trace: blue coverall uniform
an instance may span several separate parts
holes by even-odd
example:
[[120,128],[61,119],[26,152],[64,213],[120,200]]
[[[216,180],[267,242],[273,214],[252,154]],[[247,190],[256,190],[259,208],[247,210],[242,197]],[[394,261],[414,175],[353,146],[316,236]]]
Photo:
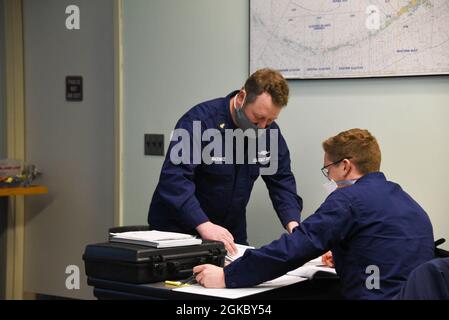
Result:
[[[175,165],[170,158],[171,150],[179,141],[171,141],[161,172],[160,178],[152,199],[149,210],[148,221],[151,229],[196,234],[195,227],[207,221],[217,224],[227,229],[233,236],[236,243],[247,244],[246,217],[246,208],[255,181],[260,173],[258,168],[264,164],[254,163],[246,158],[244,164],[229,164],[217,162],[210,164],[193,164],[193,154],[189,155],[192,161]],[[268,189],[273,206],[283,226],[292,221],[300,222],[300,213],[302,209],[302,200],[297,194],[295,179],[291,171],[289,150],[279,130],[278,133],[278,171],[272,175],[261,175]],[[237,129],[232,120],[230,112],[230,99],[239,92],[235,91],[227,96],[199,104],[188,111],[178,122],[175,129],[185,129],[193,140],[194,129],[193,121],[201,121],[201,133],[208,129],[217,129],[221,133],[215,138],[222,139],[223,155],[225,148],[225,129]],[[267,130],[267,149],[264,155],[269,155],[270,143],[269,130]],[[273,122],[269,129],[279,129],[277,124]],[[202,151],[209,142],[201,142]]]
[[[333,254],[336,270],[341,280],[342,292],[343,296],[349,299],[390,299],[396,295],[412,270],[419,265],[434,257],[434,245],[432,225],[425,211],[397,184],[386,180],[382,172],[366,174],[353,185],[338,189],[329,195],[316,212],[306,219],[290,234],[285,234],[279,239],[257,250],[247,250],[242,258],[238,259],[224,269],[226,286],[230,288],[251,286],[278,277],[331,250]],[[379,273],[379,289],[372,288],[374,271],[368,266],[377,266]]]

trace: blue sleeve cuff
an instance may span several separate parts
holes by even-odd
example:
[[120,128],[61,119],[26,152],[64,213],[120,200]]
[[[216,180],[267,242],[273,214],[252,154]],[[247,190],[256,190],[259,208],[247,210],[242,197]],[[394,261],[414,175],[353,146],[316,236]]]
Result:
[[208,218],[200,206],[198,202],[193,199],[191,199],[185,203],[182,207],[181,209],[183,220],[188,226],[189,228],[194,229],[199,225],[210,220]]
[[224,275],[226,288],[236,288],[240,287],[239,283],[238,282],[238,277],[235,277],[234,274],[235,274],[234,269],[236,268],[232,267],[237,265],[236,260],[224,268]]
[[285,209],[281,212],[278,214],[283,226],[286,227],[287,224],[292,221],[296,221],[296,222],[300,223],[301,217],[301,210],[298,208],[288,208],[290,209]]

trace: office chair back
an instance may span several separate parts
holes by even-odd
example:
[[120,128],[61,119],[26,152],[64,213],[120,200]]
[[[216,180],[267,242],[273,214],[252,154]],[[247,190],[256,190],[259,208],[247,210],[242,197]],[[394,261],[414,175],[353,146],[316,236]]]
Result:
[[404,284],[399,294],[394,298],[400,300],[449,300],[449,258],[437,258],[420,265],[414,269],[407,280]]

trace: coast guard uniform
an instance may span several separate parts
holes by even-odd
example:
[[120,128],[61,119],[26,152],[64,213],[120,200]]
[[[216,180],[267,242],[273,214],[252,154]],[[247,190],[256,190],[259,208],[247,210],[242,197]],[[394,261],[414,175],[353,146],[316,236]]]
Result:
[[[208,221],[226,228],[233,236],[236,243],[247,244],[246,219],[246,208],[255,180],[259,177],[259,167],[270,165],[259,163],[253,159],[248,159],[245,147],[245,161],[241,164],[225,164],[225,129],[237,129],[232,120],[230,112],[230,99],[239,92],[235,91],[225,97],[201,103],[189,110],[176,124],[176,129],[185,129],[192,140],[188,144],[194,152],[194,140],[195,126],[193,121],[200,121],[201,134],[208,129],[215,129],[220,133],[213,138],[222,139],[222,154],[213,158],[213,164],[195,163],[191,151],[189,163],[174,164],[170,159],[171,151],[179,141],[171,141],[161,172],[160,178],[149,208],[148,221],[151,229],[196,234],[195,226]],[[278,133],[278,171],[272,175],[262,175],[275,210],[283,226],[292,221],[300,222],[300,213],[302,209],[302,200],[297,194],[295,179],[291,171],[289,150],[279,130]],[[270,157],[270,130],[267,130],[266,145],[266,150],[258,151],[257,157]],[[201,151],[210,142],[201,140]],[[279,129],[276,123],[272,123],[269,129]]]
[[[426,213],[398,184],[387,181],[383,173],[377,172],[368,174],[357,180],[354,185],[338,189],[329,195],[325,201],[316,212],[301,223],[290,235],[285,234],[279,239],[257,250],[247,250],[242,258],[235,261],[224,269],[226,286],[231,288],[251,286],[280,276],[331,250],[333,254],[336,270],[341,280],[342,294],[349,299],[391,299],[398,293],[402,285],[414,268],[434,257],[434,243],[432,225]],[[367,278],[374,273],[370,266],[378,267],[380,288],[371,289],[366,283]]]

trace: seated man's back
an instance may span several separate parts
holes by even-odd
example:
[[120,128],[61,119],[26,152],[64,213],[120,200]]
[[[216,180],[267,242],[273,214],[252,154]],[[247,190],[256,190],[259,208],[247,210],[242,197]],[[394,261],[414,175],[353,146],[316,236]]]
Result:
[[429,218],[423,209],[397,184],[387,181],[382,173],[371,173],[358,180],[353,186],[337,190],[331,197],[345,197],[349,203],[351,217],[347,221],[350,228],[344,238],[331,249],[333,253],[337,271],[342,280],[343,289],[347,294],[347,298],[368,299],[378,298],[385,299],[390,298],[397,294],[402,284],[414,268],[434,257],[434,244],[432,227]]

